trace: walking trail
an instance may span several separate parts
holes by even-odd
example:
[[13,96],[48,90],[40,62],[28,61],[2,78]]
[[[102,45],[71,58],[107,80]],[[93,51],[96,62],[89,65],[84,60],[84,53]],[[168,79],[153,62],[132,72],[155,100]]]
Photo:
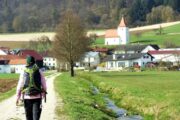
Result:
[[[55,94],[53,80],[54,82],[55,77],[56,77],[61,74],[56,73],[46,77],[48,93],[47,96],[47,100],[45,104],[43,99],[42,104],[42,110],[41,119],[39,120],[57,120],[57,117],[55,113],[55,109],[57,104],[57,99]],[[16,97],[15,95],[10,98],[0,103],[0,120],[25,120],[25,116],[24,107],[22,106],[16,106],[15,101],[16,101]],[[58,103],[59,105],[59,100]],[[60,104],[62,105],[61,102]],[[60,107],[62,107],[61,105]]]

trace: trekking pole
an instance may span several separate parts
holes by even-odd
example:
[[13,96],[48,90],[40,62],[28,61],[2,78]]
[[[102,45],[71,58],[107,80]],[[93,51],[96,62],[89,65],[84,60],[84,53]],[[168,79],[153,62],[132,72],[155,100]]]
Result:
[[46,104],[46,96],[47,92],[45,92],[44,101]]

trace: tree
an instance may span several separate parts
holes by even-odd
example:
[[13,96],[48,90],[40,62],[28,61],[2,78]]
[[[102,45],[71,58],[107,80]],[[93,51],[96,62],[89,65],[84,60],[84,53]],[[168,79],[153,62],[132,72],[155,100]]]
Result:
[[89,45],[91,44],[90,39],[86,37],[86,33],[84,28],[85,28],[83,24],[78,15],[74,14],[72,11],[68,11],[63,15],[62,19],[63,18],[61,22],[57,27],[55,38],[55,40],[53,44],[53,48],[52,50],[54,54],[59,61],[63,61],[68,63],[70,65],[71,73],[72,78],[74,75],[74,68],[73,68],[76,61],[78,61],[84,54],[87,50]]
[[51,46],[51,42],[49,38],[46,36],[41,36],[41,37],[31,40],[30,40],[28,45],[27,48],[30,49],[38,51],[40,53],[44,52],[49,50]]
[[169,22],[173,20],[174,20],[174,12],[172,8],[168,6],[157,6],[159,7],[155,7],[153,8],[151,13],[147,14],[146,18],[148,23],[152,24],[157,23],[165,22]]

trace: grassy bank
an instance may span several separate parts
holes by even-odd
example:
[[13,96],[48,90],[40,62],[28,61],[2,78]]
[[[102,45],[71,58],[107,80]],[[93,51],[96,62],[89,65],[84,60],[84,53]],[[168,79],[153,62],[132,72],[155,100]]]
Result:
[[17,85],[17,81],[19,77],[19,74],[0,74],[0,101],[4,100],[5,99],[6,99],[14,94],[15,94],[15,86]]
[[180,72],[141,72],[137,73],[125,72],[107,72],[103,73],[96,73],[84,74],[86,73],[81,74],[81,77],[87,79],[91,80],[95,84],[104,92],[109,93],[110,97],[115,100],[117,105],[127,109],[130,113],[137,114],[144,116],[145,120],[179,120],[180,118],[180,114],[179,116],[180,110],[180,92],[179,94],[180,88],[180,81],[179,76]]
[[107,114],[96,108],[95,108],[94,104],[99,104],[97,105],[102,106],[106,103],[104,103],[101,95],[93,95],[91,91],[90,82],[84,79],[76,77],[72,78],[66,73],[65,73],[61,75],[55,80],[55,88],[57,92],[62,99],[63,99],[64,105],[64,110],[59,109],[57,108],[58,115],[60,115],[60,116],[65,114],[70,117],[68,118],[71,120],[108,120],[113,119],[107,115]]

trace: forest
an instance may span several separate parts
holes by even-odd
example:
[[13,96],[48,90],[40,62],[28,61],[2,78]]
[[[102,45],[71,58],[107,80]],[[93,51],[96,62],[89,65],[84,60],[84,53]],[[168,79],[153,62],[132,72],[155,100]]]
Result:
[[0,0],[0,33],[7,33],[30,32],[37,32],[54,31],[58,23],[61,22],[61,17],[66,10],[71,10],[80,16],[80,17],[85,24],[88,29],[103,29],[117,27],[122,16],[124,16],[129,27],[141,26],[151,24],[180,20],[180,0]]

